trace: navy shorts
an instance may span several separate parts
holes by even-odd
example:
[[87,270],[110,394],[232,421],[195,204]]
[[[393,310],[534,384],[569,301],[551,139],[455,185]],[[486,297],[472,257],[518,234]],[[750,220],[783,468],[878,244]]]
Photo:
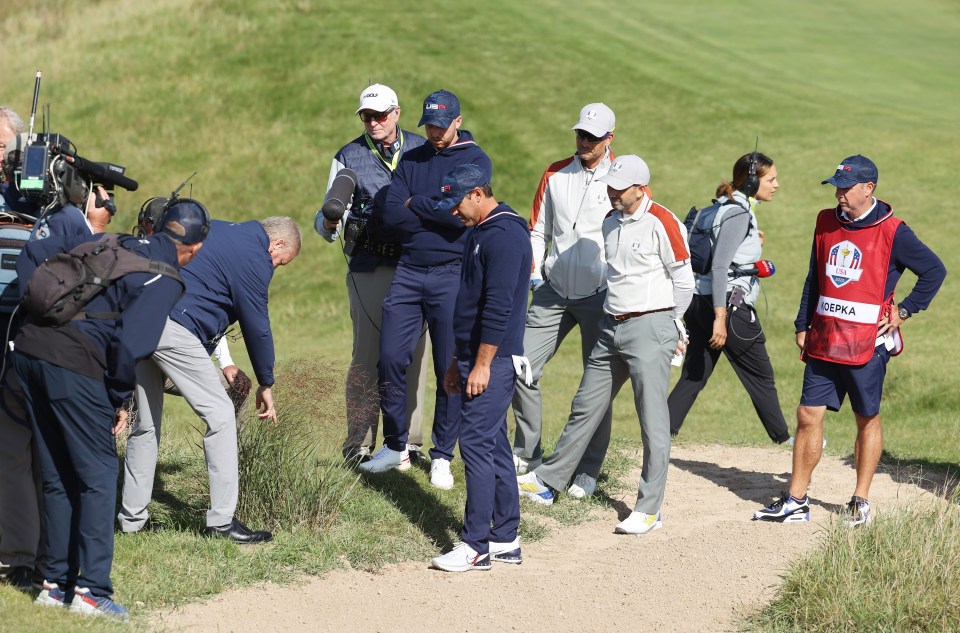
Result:
[[882,345],[876,348],[872,357],[866,364],[854,366],[834,363],[808,357],[805,371],[800,405],[812,407],[825,406],[832,411],[839,411],[845,397],[849,395],[852,408],[856,414],[867,417],[879,414],[883,384],[890,355],[889,351]]

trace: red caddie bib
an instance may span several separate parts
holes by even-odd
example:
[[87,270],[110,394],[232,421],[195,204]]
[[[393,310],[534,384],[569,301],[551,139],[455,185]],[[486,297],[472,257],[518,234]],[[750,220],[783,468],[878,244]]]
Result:
[[831,362],[852,365],[862,365],[870,360],[877,342],[878,323],[889,311],[894,295],[884,296],[894,236],[901,220],[892,216],[892,209],[873,224],[856,230],[849,229],[840,221],[838,209],[827,209],[820,212],[816,223],[815,240],[816,262],[820,293],[811,327],[806,336],[804,355]]

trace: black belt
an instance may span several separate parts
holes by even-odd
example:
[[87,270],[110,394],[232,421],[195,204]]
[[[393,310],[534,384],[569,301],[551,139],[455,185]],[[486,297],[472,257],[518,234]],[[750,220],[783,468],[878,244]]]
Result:
[[670,311],[674,310],[674,307],[669,307],[660,309],[638,312],[632,312],[616,315],[610,314],[609,316],[616,321],[622,321],[651,314]]

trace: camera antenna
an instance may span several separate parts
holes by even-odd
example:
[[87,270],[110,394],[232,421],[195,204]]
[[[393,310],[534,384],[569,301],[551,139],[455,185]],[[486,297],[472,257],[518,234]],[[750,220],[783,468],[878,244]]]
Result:
[[36,111],[37,110],[42,73],[39,69],[36,74],[34,91],[30,116],[27,143],[30,144],[34,141],[34,132],[33,134]]
[[[184,188],[187,184],[197,173],[195,170],[183,183],[172,192],[171,197],[171,201],[177,198],[180,190]],[[192,184],[191,187],[192,190]]]

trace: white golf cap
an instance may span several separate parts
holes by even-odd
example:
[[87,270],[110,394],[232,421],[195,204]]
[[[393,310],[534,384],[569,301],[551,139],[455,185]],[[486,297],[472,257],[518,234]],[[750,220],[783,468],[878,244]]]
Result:
[[570,129],[575,130],[583,130],[594,136],[602,137],[614,130],[615,126],[615,116],[613,112],[609,107],[602,103],[591,103],[582,108],[580,113],[578,122]]
[[355,114],[359,114],[362,110],[370,110],[380,113],[385,112],[391,108],[395,108],[399,106],[397,94],[390,88],[382,84],[373,84],[364,90],[360,96],[360,105]]
[[650,172],[648,166],[638,155],[625,155],[616,158],[605,175],[599,179],[615,190],[621,191],[636,185],[648,185],[650,181]]

